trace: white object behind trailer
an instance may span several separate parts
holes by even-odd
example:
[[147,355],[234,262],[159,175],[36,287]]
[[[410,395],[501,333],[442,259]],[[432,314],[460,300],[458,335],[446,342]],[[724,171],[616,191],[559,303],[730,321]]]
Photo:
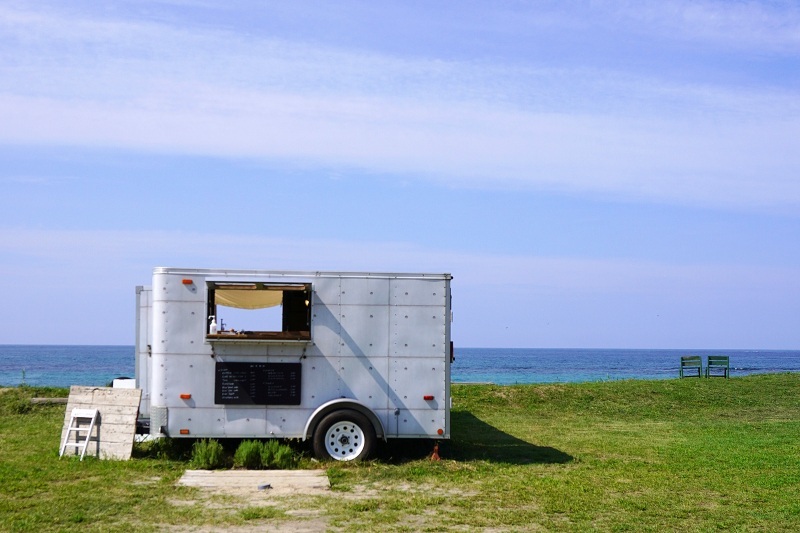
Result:
[[[371,455],[377,438],[450,438],[451,295],[449,274],[395,274],[155,268],[151,288],[137,287],[137,386],[143,389],[142,412],[150,415],[151,433],[178,437],[295,438],[312,440],[316,456],[341,460],[361,460]],[[237,327],[237,321],[263,318],[263,325]],[[277,314],[261,314],[271,307]]]

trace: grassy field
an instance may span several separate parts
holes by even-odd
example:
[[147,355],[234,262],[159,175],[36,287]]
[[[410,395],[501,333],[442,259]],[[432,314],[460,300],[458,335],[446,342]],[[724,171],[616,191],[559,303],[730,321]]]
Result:
[[429,462],[430,443],[398,442],[383,448],[380,459],[361,465],[332,465],[300,460],[303,468],[326,468],[334,490],[327,496],[272,499],[260,504],[224,496],[205,496],[174,483],[188,466],[180,455],[185,446],[169,445],[137,450],[135,459],[128,462],[58,460],[58,447],[64,406],[30,406],[27,397],[62,394],[67,391],[11,389],[0,392],[0,531],[206,530],[309,529],[385,531],[674,530],[800,531],[800,374],[779,374],[720,379],[609,382],[584,384],[510,386],[454,385],[453,439],[441,445],[442,462]]

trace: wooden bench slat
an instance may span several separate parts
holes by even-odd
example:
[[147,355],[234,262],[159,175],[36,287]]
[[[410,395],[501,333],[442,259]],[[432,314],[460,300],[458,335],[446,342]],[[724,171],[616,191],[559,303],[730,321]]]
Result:
[[[706,377],[722,377],[729,378],[730,366],[729,356],[713,355],[707,356]],[[712,374],[711,369],[718,369],[723,371],[722,374]]]
[[697,370],[697,378],[701,377],[702,373],[702,358],[699,356],[694,356],[691,355],[687,356],[681,356],[681,361],[680,372],[679,374],[681,378],[685,377],[685,370],[688,369],[693,370],[691,371]]

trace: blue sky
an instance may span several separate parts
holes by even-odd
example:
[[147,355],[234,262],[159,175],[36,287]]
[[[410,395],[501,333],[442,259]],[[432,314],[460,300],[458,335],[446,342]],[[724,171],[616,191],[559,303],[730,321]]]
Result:
[[154,266],[329,270],[452,272],[456,345],[499,347],[800,348],[800,9],[795,2],[694,1],[480,2],[220,2],[175,0],[158,2],[0,2],[0,271],[5,282],[0,343],[132,344],[135,285],[148,284]]

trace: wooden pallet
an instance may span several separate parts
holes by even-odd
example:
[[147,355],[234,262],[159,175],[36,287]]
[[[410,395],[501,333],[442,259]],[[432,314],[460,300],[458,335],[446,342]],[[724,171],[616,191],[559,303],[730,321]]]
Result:
[[[103,387],[72,386],[66,406],[61,438],[63,455],[86,455],[104,459],[128,460],[131,456],[141,395],[141,390]],[[73,410],[88,410],[97,410],[96,422],[92,429],[92,434],[87,436],[87,441],[83,450],[76,446],[75,437],[70,435],[73,424]],[[71,438],[73,445],[69,444]],[[67,443],[66,448],[62,443]]]

